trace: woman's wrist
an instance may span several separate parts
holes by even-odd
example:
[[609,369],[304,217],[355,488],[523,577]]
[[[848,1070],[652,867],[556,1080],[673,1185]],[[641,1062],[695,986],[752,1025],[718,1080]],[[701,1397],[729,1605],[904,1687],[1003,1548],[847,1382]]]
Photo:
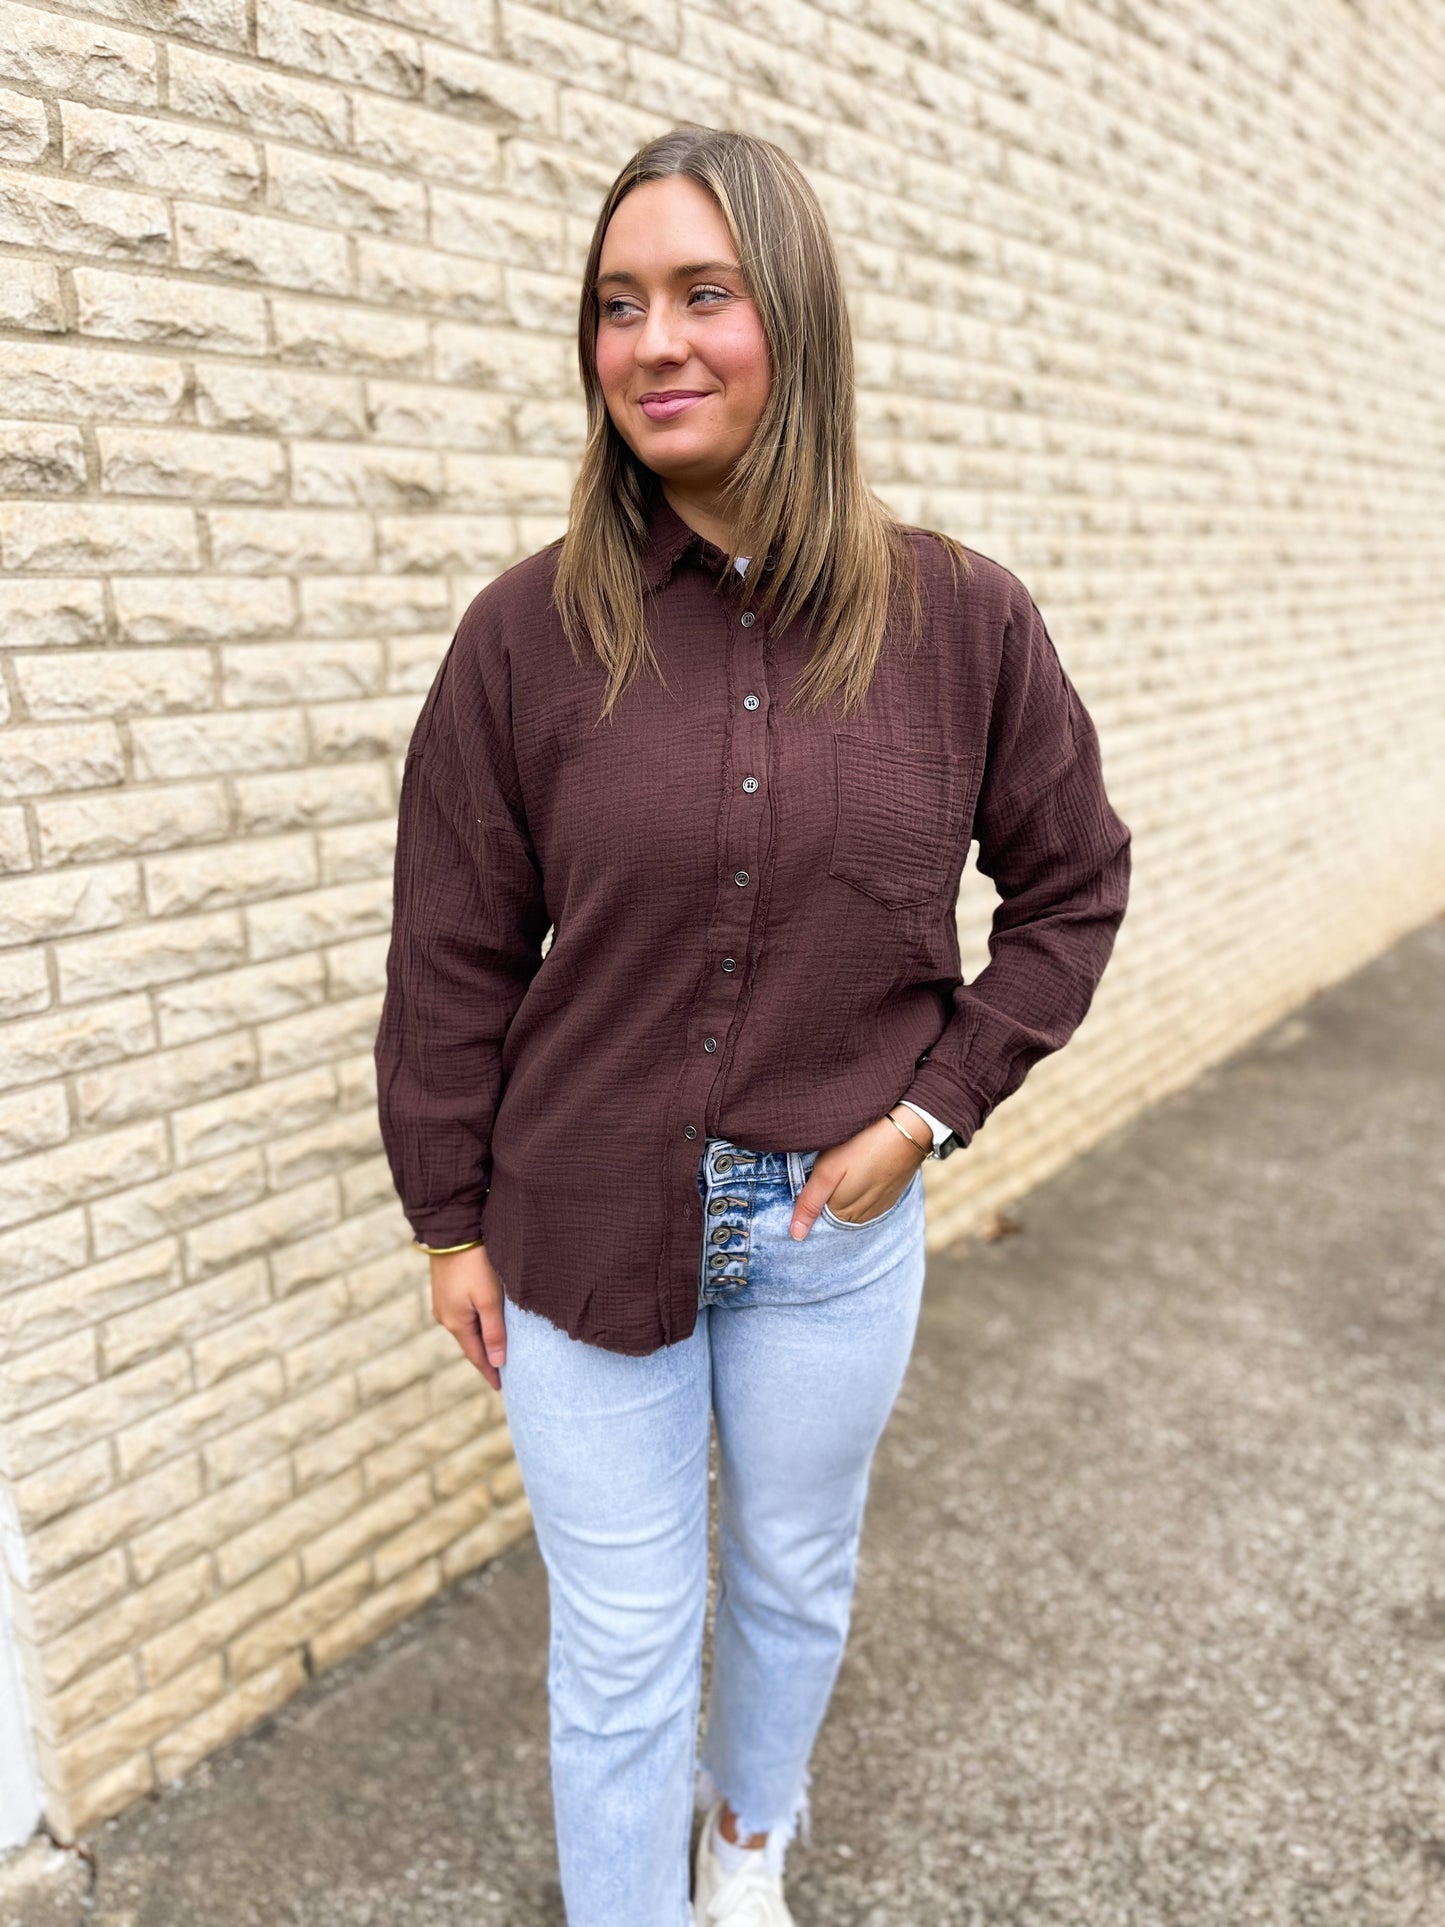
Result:
[[926,1160],[931,1154],[932,1147],[931,1142],[927,1145],[922,1144],[911,1129],[891,1111],[886,1114],[887,1119],[921,1154],[922,1159]]

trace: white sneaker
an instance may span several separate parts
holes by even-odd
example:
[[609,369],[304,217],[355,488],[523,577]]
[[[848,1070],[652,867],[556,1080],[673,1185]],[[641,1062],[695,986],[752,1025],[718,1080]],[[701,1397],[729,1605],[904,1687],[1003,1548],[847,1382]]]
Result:
[[725,1801],[718,1799],[706,1810],[696,1850],[693,1907],[694,1927],[797,1927],[783,1897],[782,1875],[769,1871],[761,1851],[756,1859],[729,1876],[722,1871],[712,1847],[712,1830]]

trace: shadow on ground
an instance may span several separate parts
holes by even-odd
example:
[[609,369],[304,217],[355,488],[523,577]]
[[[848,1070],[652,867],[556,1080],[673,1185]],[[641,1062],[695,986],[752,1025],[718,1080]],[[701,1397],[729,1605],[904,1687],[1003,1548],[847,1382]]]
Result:
[[[1017,1204],[1021,1234],[933,1261],[915,1359],[876,1463],[850,1649],[814,1762],[814,1847],[793,1847],[788,1884],[799,1927],[1406,1927],[1445,1920],[1445,1397],[1445,924],[1434,921],[1279,1024],[1248,1049],[1118,1132]],[[530,1541],[472,1577],[165,1794],[88,1838],[99,1864],[92,1902],[28,1919],[125,1927],[560,1927],[546,1758],[545,1575]]]

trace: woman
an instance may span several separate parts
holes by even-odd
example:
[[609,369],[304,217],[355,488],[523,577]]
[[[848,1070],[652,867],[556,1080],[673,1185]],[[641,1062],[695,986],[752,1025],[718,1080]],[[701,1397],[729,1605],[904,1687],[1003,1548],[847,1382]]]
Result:
[[[911,1355],[924,1274],[923,1161],[952,1153],[1084,1017],[1125,909],[1130,837],[1104,794],[1096,734],[1022,582],[976,550],[894,520],[861,478],[847,310],[823,213],[795,164],[768,141],[687,125],[640,150],[606,195],[585,268],[579,348],[590,426],[566,535],[501,574],[467,608],[423,707],[404,766],[388,986],[377,1045],[382,1130],[401,1200],[431,1265],[433,1313],[501,1392],[548,1576],[551,1769],[560,1870],[569,1927],[785,1927],[784,1850],[808,1815],[809,1760],[843,1654],[871,1460]],[[1001,895],[985,970],[962,982],[953,907],[971,836]],[[709,1430],[716,1419],[721,1557],[706,1738],[696,1753],[707,1573]]]

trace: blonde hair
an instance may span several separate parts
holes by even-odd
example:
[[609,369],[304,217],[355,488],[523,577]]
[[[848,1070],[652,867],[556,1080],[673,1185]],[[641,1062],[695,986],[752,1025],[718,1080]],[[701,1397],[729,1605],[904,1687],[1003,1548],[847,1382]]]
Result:
[[[589,431],[563,537],[551,595],[574,654],[588,641],[608,674],[603,719],[644,664],[662,675],[650,645],[640,551],[658,478],[618,434],[605,404],[595,356],[600,307],[596,284],[605,232],[618,204],[638,184],[681,175],[710,191],[726,221],[767,342],[772,370],[770,392],[752,440],[724,484],[722,510],[740,548],[729,557],[720,582],[739,555],[771,559],[771,570],[749,569],[741,598],[763,609],[777,626],[806,613],[815,643],[797,697],[815,709],[840,687],[845,711],[863,701],[900,595],[908,602],[908,633],[915,641],[921,628],[917,556],[903,526],[863,478],[856,437],[855,373],[850,326],[841,275],[821,204],[800,169],[782,148],[762,138],[688,123],[642,146],[617,175],[599,212],[583,275],[578,346]],[[930,529],[951,559],[955,577],[972,569],[962,543]]]

